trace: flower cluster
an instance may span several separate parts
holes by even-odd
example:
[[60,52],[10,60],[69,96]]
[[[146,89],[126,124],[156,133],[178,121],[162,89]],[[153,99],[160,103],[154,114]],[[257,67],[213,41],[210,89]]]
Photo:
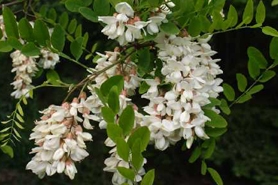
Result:
[[163,66],[161,72],[165,77],[164,82],[170,84],[171,88],[166,90],[159,87],[163,79],[147,79],[146,82],[150,87],[148,91],[141,97],[148,99],[150,102],[148,106],[144,107],[144,111],[150,115],[144,117],[141,126],[147,126],[151,132],[151,138],[157,148],[164,151],[170,144],[174,144],[182,138],[187,139],[187,147],[190,148],[193,142],[195,136],[204,139],[208,138],[204,130],[205,122],[210,119],[204,115],[202,107],[210,103],[209,97],[216,98],[223,89],[219,84],[223,81],[219,78],[215,77],[223,72],[217,64],[219,60],[210,58],[217,52],[211,50],[211,48],[207,42],[210,39],[201,39],[194,41],[189,37],[167,36],[161,33],[155,40],[159,49],[158,56],[163,62]]
[[57,62],[58,63],[59,62],[59,58],[58,54],[53,53],[50,51],[42,48],[41,52],[42,56],[37,64],[36,59],[40,57],[38,56],[27,57],[18,50],[15,51],[10,55],[12,59],[13,67],[12,72],[16,73],[14,80],[16,80],[12,83],[11,83],[14,87],[14,92],[10,95],[18,99],[22,96],[30,97],[29,96],[29,91],[34,87],[31,85],[32,81],[32,77],[35,76],[35,75],[38,70],[38,66],[42,67],[44,69],[54,68]]
[[[92,137],[90,133],[84,132],[80,124],[83,120],[83,126],[87,129],[94,129],[88,120],[97,120],[96,116],[90,115],[89,116],[90,108],[87,103],[86,97],[83,93],[78,100],[76,97],[71,103],[64,103],[60,106],[56,106],[52,105],[48,108],[41,112],[43,115],[40,121],[35,122],[36,125],[29,139],[34,139],[37,147],[33,148],[31,153],[35,153],[35,155],[25,168],[31,170],[41,178],[46,174],[50,176],[56,173],[64,173],[73,179],[77,170],[75,166],[75,162],[79,162],[90,154],[86,151],[86,146],[85,141],[91,141]],[[79,116],[80,113],[82,117]]]
[[10,95],[18,99],[19,98],[24,95],[24,96],[28,97],[29,95],[29,91],[34,87],[30,84],[32,83],[32,78],[38,70],[37,66],[35,61],[37,57],[27,57],[24,55],[18,50],[17,50],[10,55],[12,59],[13,67],[12,72],[16,73],[14,80],[16,80],[12,83],[11,83],[14,87],[15,91]]
[[106,24],[102,31],[106,35],[107,35],[109,39],[117,39],[120,45],[124,45],[128,43],[142,38],[142,31],[146,36],[146,32],[143,28],[147,26],[147,32],[152,35],[159,32],[159,27],[163,22],[167,22],[166,15],[172,12],[167,7],[175,7],[174,3],[170,2],[166,2],[167,5],[163,5],[159,8],[155,9],[150,16],[147,21],[141,21],[141,17],[137,16],[131,6],[125,2],[119,3],[115,6],[116,13],[112,16],[98,16],[98,20]]
[[1,36],[0,40],[5,40],[6,39],[6,35],[4,22],[3,17],[4,16],[0,15],[0,32],[2,32],[2,38]]

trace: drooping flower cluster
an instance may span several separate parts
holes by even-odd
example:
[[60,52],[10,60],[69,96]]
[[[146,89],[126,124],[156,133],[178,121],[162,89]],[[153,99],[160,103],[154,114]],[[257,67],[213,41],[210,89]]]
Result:
[[[86,151],[86,146],[85,141],[91,141],[92,137],[90,133],[84,132],[80,124],[83,121],[83,127],[87,129],[94,129],[88,120],[98,120],[95,116],[89,114],[90,108],[87,103],[86,96],[82,94],[79,99],[75,98],[71,104],[66,102],[59,106],[52,105],[48,108],[41,112],[43,115],[40,121],[35,122],[36,125],[29,139],[34,139],[37,147],[33,148],[31,153],[35,153],[35,155],[25,168],[31,170],[41,178],[46,174],[50,176],[56,173],[64,173],[73,179],[77,170],[75,166],[75,162],[79,162],[90,154]],[[78,115],[81,114],[81,117]]]
[[167,7],[175,7],[174,3],[170,2],[166,2],[167,5],[163,5],[159,8],[154,11],[147,21],[141,21],[141,18],[139,16],[135,15],[134,11],[130,5],[125,2],[121,2],[123,3],[118,3],[115,7],[116,13],[112,16],[98,16],[98,20],[106,24],[102,31],[106,35],[107,35],[109,39],[117,39],[120,45],[124,45],[128,43],[142,38],[142,31],[146,36],[146,32],[143,28],[147,26],[147,32],[152,35],[159,32],[159,27],[163,22],[167,22],[166,15],[172,12]]
[[0,40],[5,40],[6,39],[6,35],[4,22],[3,17],[4,16],[0,15],[0,32],[2,32],[2,38],[1,36]]
[[223,72],[217,64],[219,60],[210,58],[217,52],[211,50],[211,47],[207,43],[208,39],[201,39],[197,41],[192,41],[190,37],[167,36],[161,33],[156,40],[159,49],[158,56],[163,62],[163,66],[161,72],[165,77],[164,82],[171,84],[171,88],[166,90],[159,88],[162,79],[147,79],[146,82],[150,87],[148,91],[142,97],[150,100],[149,106],[144,107],[144,111],[150,115],[144,117],[141,126],[147,126],[151,132],[151,138],[157,148],[164,151],[170,144],[174,144],[182,138],[187,139],[187,147],[190,148],[193,142],[195,136],[204,139],[208,138],[204,130],[205,123],[210,119],[204,113],[202,107],[210,103],[209,97],[215,98],[223,90],[220,84],[223,80],[215,77]]
[[13,85],[15,91],[10,95],[18,99],[22,96],[30,97],[29,96],[29,91],[33,88],[32,83],[32,77],[35,76],[35,75],[38,70],[38,66],[42,67],[44,69],[54,68],[57,62],[58,64],[59,60],[59,56],[56,54],[50,51],[42,48],[41,52],[42,56],[39,61],[39,63],[36,62],[37,58],[40,56],[36,56],[28,57],[23,54],[18,50],[15,51],[10,55],[12,59],[13,67],[12,72],[13,72],[17,73],[14,79],[15,81],[10,85]]
[[12,59],[13,67],[12,72],[13,72],[17,73],[14,79],[15,81],[10,85],[13,85],[15,90],[11,95],[18,99],[19,98],[24,95],[24,96],[29,97],[29,91],[34,87],[30,84],[32,83],[32,78],[38,70],[37,66],[35,61],[37,57],[27,57],[24,55],[18,50],[10,54]]

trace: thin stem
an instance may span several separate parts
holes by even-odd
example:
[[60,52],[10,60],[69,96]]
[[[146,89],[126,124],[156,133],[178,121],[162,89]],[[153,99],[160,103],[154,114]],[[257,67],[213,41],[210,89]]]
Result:
[[266,72],[271,69],[276,65],[274,64],[270,65],[255,81],[249,86],[247,90],[244,91],[246,92],[244,92],[235,100],[229,105],[229,109],[230,108],[235,104],[246,94],[259,82],[264,75],[265,73]]
[[9,2],[11,3],[2,4],[0,5],[0,9],[5,8],[3,7],[11,6],[17,4],[22,3],[22,2],[15,0],[17,1]]

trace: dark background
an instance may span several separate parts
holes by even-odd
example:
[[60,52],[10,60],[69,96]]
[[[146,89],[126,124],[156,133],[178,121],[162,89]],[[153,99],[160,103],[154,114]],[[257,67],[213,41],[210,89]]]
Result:
[[[217,149],[208,164],[219,171],[226,185],[278,185],[278,103],[277,92],[278,80],[277,76],[265,84],[264,90],[255,95],[253,99],[244,104],[238,104],[232,107],[232,114],[226,118],[229,124],[228,131],[217,143]],[[26,121],[24,125],[26,130],[21,131],[22,141],[14,147],[15,155],[12,159],[0,152],[0,184],[20,185],[24,184],[37,185],[35,184],[52,185],[79,184],[110,185],[111,174],[102,172],[104,166],[103,162],[107,155],[109,149],[104,146],[105,132],[96,128],[93,133],[94,142],[88,143],[89,156],[81,163],[77,165],[78,172],[75,179],[71,182],[66,175],[56,175],[39,180],[37,176],[25,170],[25,166],[30,160],[32,156],[28,154],[33,146],[33,141],[28,140],[31,130],[34,125],[33,121],[39,117],[38,110],[42,110],[50,104],[60,104],[67,92],[57,89],[45,89],[37,91],[33,100],[29,100],[29,105],[24,107]],[[248,29],[215,35],[211,42],[212,48],[218,52],[217,57],[223,60],[219,63],[224,72],[221,78],[236,88],[236,81],[235,74],[239,72],[248,76],[247,65],[248,58],[246,53],[248,46],[254,46],[263,52],[267,59],[271,62],[268,52],[271,38],[262,34],[260,29]],[[187,160],[192,151],[181,151],[182,141],[163,152],[155,151],[151,145],[145,154],[148,158],[147,169],[156,168],[156,185],[211,185],[215,184],[208,175],[203,177],[200,173],[200,161],[190,165]],[[0,88],[1,92],[0,101],[0,117],[3,121],[6,115],[12,112],[16,102],[10,96],[12,89],[9,83],[13,82],[13,74],[11,74],[11,60],[8,54],[0,54]],[[76,17],[86,25],[83,29],[91,34],[89,45],[90,47],[96,42],[101,42],[98,51],[108,50],[110,44],[100,32],[101,27]],[[87,74],[84,70],[71,64],[63,65],[63,59],[62,64],[58,64],[57,69],[62,75],[62,80],[69,82],[76,82]],[[278,18],[278,7],[270,7],[271,1],[263,1],[267,7],[267,20],[264,24],[278,28],[277,22]],[[244,7],[245,0],[230,1],[241,13]],[[45,81],[44,76],[34,80],[35,85]],[[91,65],[91,62],[83,61],[86,65]],[[54,8],[57,4],[49,2]],[[253,82],[249,78],[249,83]]]

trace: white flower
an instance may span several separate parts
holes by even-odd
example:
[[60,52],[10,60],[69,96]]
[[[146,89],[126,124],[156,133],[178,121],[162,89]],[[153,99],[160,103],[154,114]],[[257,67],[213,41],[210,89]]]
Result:
[[36,60],[37,56],[31,57],[27,57],[24,55],[18,50],[14,51],[16,52],[11,53],[12,63],[13,61],[13,67],[12,72],[16,72],[15,81],[10,85],[13,85],[15,91],[10,95],[18,99],[22,96],[30,97],[29,96],[29,91],[34,87],[30,84],[32,83],[32,78],[38,70],[35,60]]
[[[220,85],[222,80],[215,77],[223,72],[216,62],[220,61],[211,58],[215,53],[207,43],[208,39],[204,39],[192,41],[190,37],[180,37],[173,35],[167,36],[164,34],[159,34],[155,40],[159,49],[158,54],[158,58],[163,61],[161,72],[165,77],[163,83],[170,83],[171,87],[166,90],[159,87],[160,82],[153,80],[145,80],[150,87],[146,93],[142,95],[142,98],[147,98],[150,102],[143,110],[150,115],[140,121],[140,126],[147,126],[151,132],[151,140],[157,149],[164,150],[171,144],[174,144],[182,138],[186,140],[187,147],[190,148],[195,138],[207,139],[209,138],[204,129],[205,123],[210,119],[205,116],[202,107],[210,103],[209,97],[216,98],[223,89]],[[219,112],[216,108],[211,109]]]
[[59,55],[50,51],[45,49],[41,49],[42,58],[39,60],[39,64],[42,68],[47,69],[53,69],[58,62],[60,62],[59,59]]
[[134,13],[134,11],[131,6],[127,3],[125,2],[120,2],[122,3],[118,3],[115,7],[115,10],[119,13],[124,14],[130,17],[133,17]]

